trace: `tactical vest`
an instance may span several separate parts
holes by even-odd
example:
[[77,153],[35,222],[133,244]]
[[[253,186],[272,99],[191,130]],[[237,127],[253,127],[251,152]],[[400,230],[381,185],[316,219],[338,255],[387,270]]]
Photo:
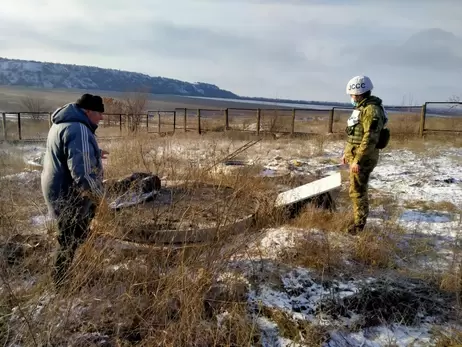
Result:
[[352,113],[348,121],[348,125],[345,130],[348,136],[347,142],[353,145],[360,145],[362,141],[364,135],[364,131],[361,117],[365,108],[369,105],[373,105],[380,106],[383,112],[383,125],[384,127],[388,120],[387,117],[386,112],[379,98],[372,96],[367,98],[360,102],[356,109]]
[[[354,145],[360,145],[362,141],[364,135],[364,131],[363,127],[361,123],[361,115],[363,108],[364,107],[360,107],[357,111],[359,111],[358,119],[356,124],[349,126],[347,126],[345,130],[348,136],[347,142]],[[350,118],[351,120],[351,115]]]

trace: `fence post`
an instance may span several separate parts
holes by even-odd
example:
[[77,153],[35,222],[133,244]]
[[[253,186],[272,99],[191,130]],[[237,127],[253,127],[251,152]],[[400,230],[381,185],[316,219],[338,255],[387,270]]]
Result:
[[332,134],[333,132],[333,125],[334,117],[335,107],[332,107],[332,109],[330,111],[328,122],[328,133]]
[[22,140],[21,127],[21,121],[20,112],[17,113],[18,130],[18,136],[19,140]]
[[198,134],[201,134],[201,109],[197,109],[197,120],[198,124],[197,122],[198,128]]
[[225,126],[224,129],[225,131],[229,130],[229,115],[228,108],[224,109]]
[[159,111],[157,111],[158,119],[158,132],[160,135],[161,131],[161,116]]
[[294,135],[295,129],[295,124],[296,110],[294,107],[292,110],[291,128],[291,135]]
[[177,110],[173,111],[173,134],[175,133],[176,125],[176,111]]
[[51,128],[52,124],[52,113],[48,113],[48,120],[49,128]]
[[187,132],[187,108],[184,108],[184,132]]
[[261,110],[259,107],[257,110],[257,126],[256,133],[257,131],[257,135],[258,137],[260,133],[260,129],[261,115]]
[[147,134],[149,131],[148,127],[149,125],[149,111],[146,115],[146,124]]
[[7,141],[7,131],[6,118],[6,114],[4,113],[2,113],[2,121],[3,133],[4,141]]
[[421,112],[421,117],[420,122],[419,133],[420,137],[424,137],[425,125],[426,112],[427,102],[425,102],[422,107]]
[[120,134],[122,134],[122,114],[119,114],[119,124]]

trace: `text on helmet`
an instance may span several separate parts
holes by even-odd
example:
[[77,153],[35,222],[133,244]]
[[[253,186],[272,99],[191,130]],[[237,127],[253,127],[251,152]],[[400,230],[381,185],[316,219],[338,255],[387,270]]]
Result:
[[367,88],[366,87],[366,85],[363,81],[362,83],[350,84],[348,90],[359,89]]

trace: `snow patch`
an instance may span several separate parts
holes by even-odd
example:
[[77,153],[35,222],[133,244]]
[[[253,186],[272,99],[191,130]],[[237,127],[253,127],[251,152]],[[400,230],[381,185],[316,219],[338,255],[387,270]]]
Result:
[[408,150],[395,150],[391,153],[382,154],[379,163],[371,175],[370,186],[373,188],[391,193],[399,200],[415,200],[439,202],[447,201],[452,203],[457,206],[462,207],[462,172],[459,165],[452,159],[448,152],[453,152],[450,150],[444,150],[430,158],[419,155]]
[[0,179],[5,180],[18,181],[22,183],[28,184],[33,182],[35,180],[40,177],[40,173],[42,173],[38,170],[33,170],[29,171],[24,171],[19,173],[7,175],[0,177]]

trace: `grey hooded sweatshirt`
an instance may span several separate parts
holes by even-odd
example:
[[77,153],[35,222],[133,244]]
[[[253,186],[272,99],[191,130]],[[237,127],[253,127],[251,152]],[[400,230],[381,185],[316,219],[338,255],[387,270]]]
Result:
[[103,192],[103,169],[101,159],[101,151],[98,145],[94,134],[97,127],[75,103],[70,103],[56,110],[52,115],[52,125],[49,131],[41,178],[42,191],[50,213],[57,217],[66,205],[83,201],[79,193],[84,192],[101,199]]

